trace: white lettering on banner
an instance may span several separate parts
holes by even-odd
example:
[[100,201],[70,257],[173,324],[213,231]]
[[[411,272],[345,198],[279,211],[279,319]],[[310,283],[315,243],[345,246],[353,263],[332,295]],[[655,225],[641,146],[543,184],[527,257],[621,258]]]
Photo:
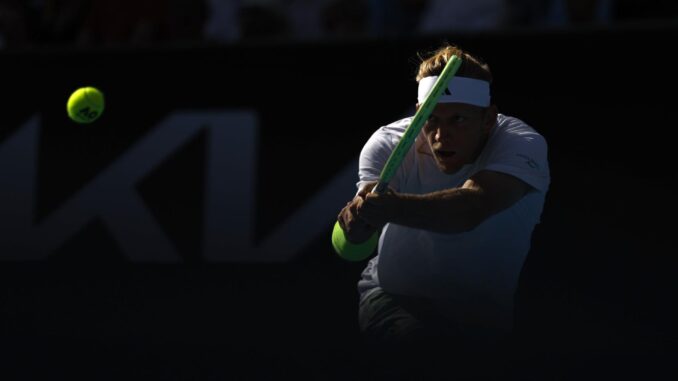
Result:
[[170,115],[91,181],[37,225],[34,221],[37,152],[40,121],[38,117],[32,118],[0,146],[0,260],[43,260],[95,218],[100,218],[128,258],[136,262],[177,262],[181,260],[176,248],[150,212],[134,186],[202,130],[207,130],[206,177],[204,208],[203,254],[207,262],[284,262],[294,259],[305,246],[329,229],[338,211],[353,194],[357,160],[348,165],[280,225],[256,247],[253,243],[258,122],[255,112],[238,110],[206,112],[177,112]]

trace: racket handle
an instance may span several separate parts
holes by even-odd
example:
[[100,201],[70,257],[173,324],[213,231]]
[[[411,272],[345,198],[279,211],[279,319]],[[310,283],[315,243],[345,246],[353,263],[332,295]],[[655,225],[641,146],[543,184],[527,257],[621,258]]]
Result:
[[380,194],[382,194],[386,192],[388,186],[388,182],[378,182],[376,186],[373,189],[371,193]]

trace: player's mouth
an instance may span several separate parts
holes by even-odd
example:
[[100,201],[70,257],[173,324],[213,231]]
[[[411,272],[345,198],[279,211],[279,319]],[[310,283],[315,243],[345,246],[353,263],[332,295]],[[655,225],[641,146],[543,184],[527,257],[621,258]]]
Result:
[[435,150],[435,152],[436,156],[442,159],[449,159],[455,156],[456,155],[456,151],[448,150],[444,150],[438,149],[440,150]]

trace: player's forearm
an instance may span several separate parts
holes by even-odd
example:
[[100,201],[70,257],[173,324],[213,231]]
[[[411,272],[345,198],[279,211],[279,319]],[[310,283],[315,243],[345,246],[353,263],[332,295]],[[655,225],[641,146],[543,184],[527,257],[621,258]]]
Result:
[[406,226],[444,233],[458,233],[472,230],[484,220],[482,193],[475,189],[455,188],[426,194],[396,194],[397,201],[390,222]]

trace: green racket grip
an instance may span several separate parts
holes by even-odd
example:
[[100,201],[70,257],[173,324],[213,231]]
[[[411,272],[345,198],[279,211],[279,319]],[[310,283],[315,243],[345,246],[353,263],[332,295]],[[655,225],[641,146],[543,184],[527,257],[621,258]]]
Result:
[[461,58],[453,54],[446,64],[431,90],[424,101],[419,107],[413,118],[399,142],[389,157],[380,175],[379,181],[372,191],[374,193],[380,194],[386,191],[388,185],[411,147],[426,121],[435,107],[440,97],[447,86],[448,81],[456,74],[462,62]]
[[378,243],[379,236],[376,232],[365,242],[357,244],[352,243],[346,238],[345,234],[338,221],[334,225],[332,236],[332,244],[335,251],[340,257],[346,260],[357,262],[357,261],[361,261],[369,257],[374,251]]

